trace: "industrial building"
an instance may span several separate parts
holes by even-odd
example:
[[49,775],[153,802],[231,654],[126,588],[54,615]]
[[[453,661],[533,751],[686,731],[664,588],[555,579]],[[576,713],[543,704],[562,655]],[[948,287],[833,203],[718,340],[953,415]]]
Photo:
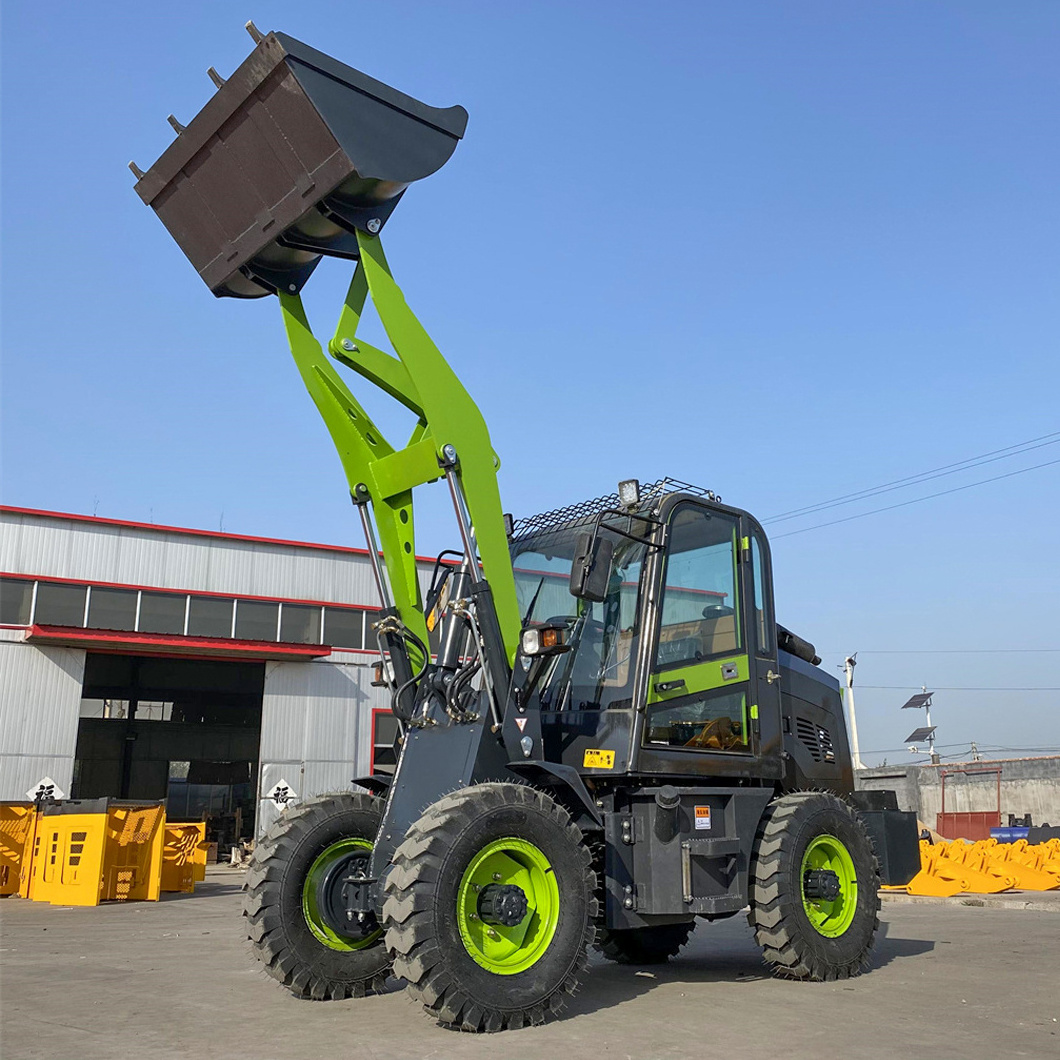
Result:
[[368,553],[363,550],[0,506],[0,800],[24,799],[43,783],[72,798],[166,799],[170,818],[208,819],[211,835],[222,847],[261,833],[288,802],[329,791],[349,789],[351,778],[394,768],[396,727],[385,690],[371,686],[377,652],[370,624],[377,597]]

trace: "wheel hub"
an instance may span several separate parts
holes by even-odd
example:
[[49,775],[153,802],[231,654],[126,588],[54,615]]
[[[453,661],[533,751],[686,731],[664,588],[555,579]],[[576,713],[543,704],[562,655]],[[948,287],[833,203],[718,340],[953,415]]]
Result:
[[840,880],[836,872],[826,869],[806,870],[803,883],[804,896],[810,900],[816,900],[833,901],[838,898],[841,892]]
[[378,931],[379,926],[373,913],[356,911],[350,907],[350,900],[358,882],[366,878],[370,854],[365,850],[356,850],[331,862],[317,884],[316,892],[317,906],[320,916],[331,930],[343,938],[355,942],[362,942]]
[[485,924],[514,927],[521,923],[528,913],[529,907],[526,895],[520,886],[489,884],[480,891],[477,902],[477,911],[480,918]]

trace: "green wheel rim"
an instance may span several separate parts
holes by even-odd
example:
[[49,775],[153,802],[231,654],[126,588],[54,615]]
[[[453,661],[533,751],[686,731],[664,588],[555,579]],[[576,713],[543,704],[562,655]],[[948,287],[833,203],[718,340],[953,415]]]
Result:
[[845,845],[835,835],[818,835],[811,841],[804,854],[800,872],[800,888],[804,887],[805,874],[811,870],[829,870],[837,875],[839,882],[839,894],[833,901],[817,898],[808,898],[803,889],[803,907],[812,926],[820,935],[830,938],[839,937],[847,931],[853,922],[857,905],[858,888],[853,861]]
[[[530,842],[513,837],[495,840],[479,851],[461,877],[457,897],[457,924],[465,949],[476,963],[494,974],[513,975],[529,969],[544,955],[556,933],[560,904],[558,885],[550,862],[540,849]],[[527,898],[528,911],[523,920],[513,927],[485,924],[477,917],[479,891],[489,884],[512,885],[520,887]]]
[[363,949],[374,944],[383,934],[381,927],[362,939],[350,939],[337,934],[327,923],[318,907],[317,892],[320,881],[335,863],[357,851],[371,852],[372,842],[359,838],[345,838],[329,845],[312,862],[303,884],[302,893],[302,910],[307,925],[314,936],[324,945],[336,951],[349,952]]

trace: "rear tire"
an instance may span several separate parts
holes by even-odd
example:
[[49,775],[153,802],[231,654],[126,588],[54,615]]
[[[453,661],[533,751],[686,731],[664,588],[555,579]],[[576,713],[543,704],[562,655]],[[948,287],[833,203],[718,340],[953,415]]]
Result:
[[[581,833],[561,806],[542,792],[512,783],[488,783],[461,790],[438,801],[412,826],[395,854],[385,885],[384,922],[395,974],[406,978],[409,991],[438,1022],[467,1031],[497,1031],[541,1023],[560,1011],[576,988],[594,933],[594,874]],[[514,896],[524,915],[510,926],[489,917],[481,895],[494,883],[510,892],[520,890],[527,903]]]
[[250,946],[266,972],[299,998],[319,1000],[358,997],[382,990],[391,971],[381,929],[352,942],[333,935],[316,908],[313,887],[306,881],[331,859],[371,849],[381,818],[381,801],[368,795],[350,793],[323,797],[287,811],[256,845],[244,885],[243,917]]
[[[751,911],[748,918],[766,960],[779,976],[817,981],[843,979],[859,974],[868,965],[878,925],[880,875],[871,842],[861,820],[848,804],[832,794],[803,792],[781,797],[768,806],[757,835],[751,867]],[[838,887],[838,895],[830,900],[818,893],[821,886]],[[809,879],[811,874],[824,878],[823,883]]]
[[615,930],[604,928],[598,931],[596,946],[604,956],[615,963],[645,965],[663,963],[676,956],[689,939],[695,927],[695,921],[687,923],[668,924],[633,929]]

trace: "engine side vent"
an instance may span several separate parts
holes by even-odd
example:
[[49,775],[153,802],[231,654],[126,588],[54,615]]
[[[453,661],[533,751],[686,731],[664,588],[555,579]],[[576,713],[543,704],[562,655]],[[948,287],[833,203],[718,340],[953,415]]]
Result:
[[[809,720],[800,717],[796,719],[796,735],[807,749],[815,762],[822,762],[822,749],[818,735],[819,727]],[[831,750],[831,745],[829,741],[829,750]]]

